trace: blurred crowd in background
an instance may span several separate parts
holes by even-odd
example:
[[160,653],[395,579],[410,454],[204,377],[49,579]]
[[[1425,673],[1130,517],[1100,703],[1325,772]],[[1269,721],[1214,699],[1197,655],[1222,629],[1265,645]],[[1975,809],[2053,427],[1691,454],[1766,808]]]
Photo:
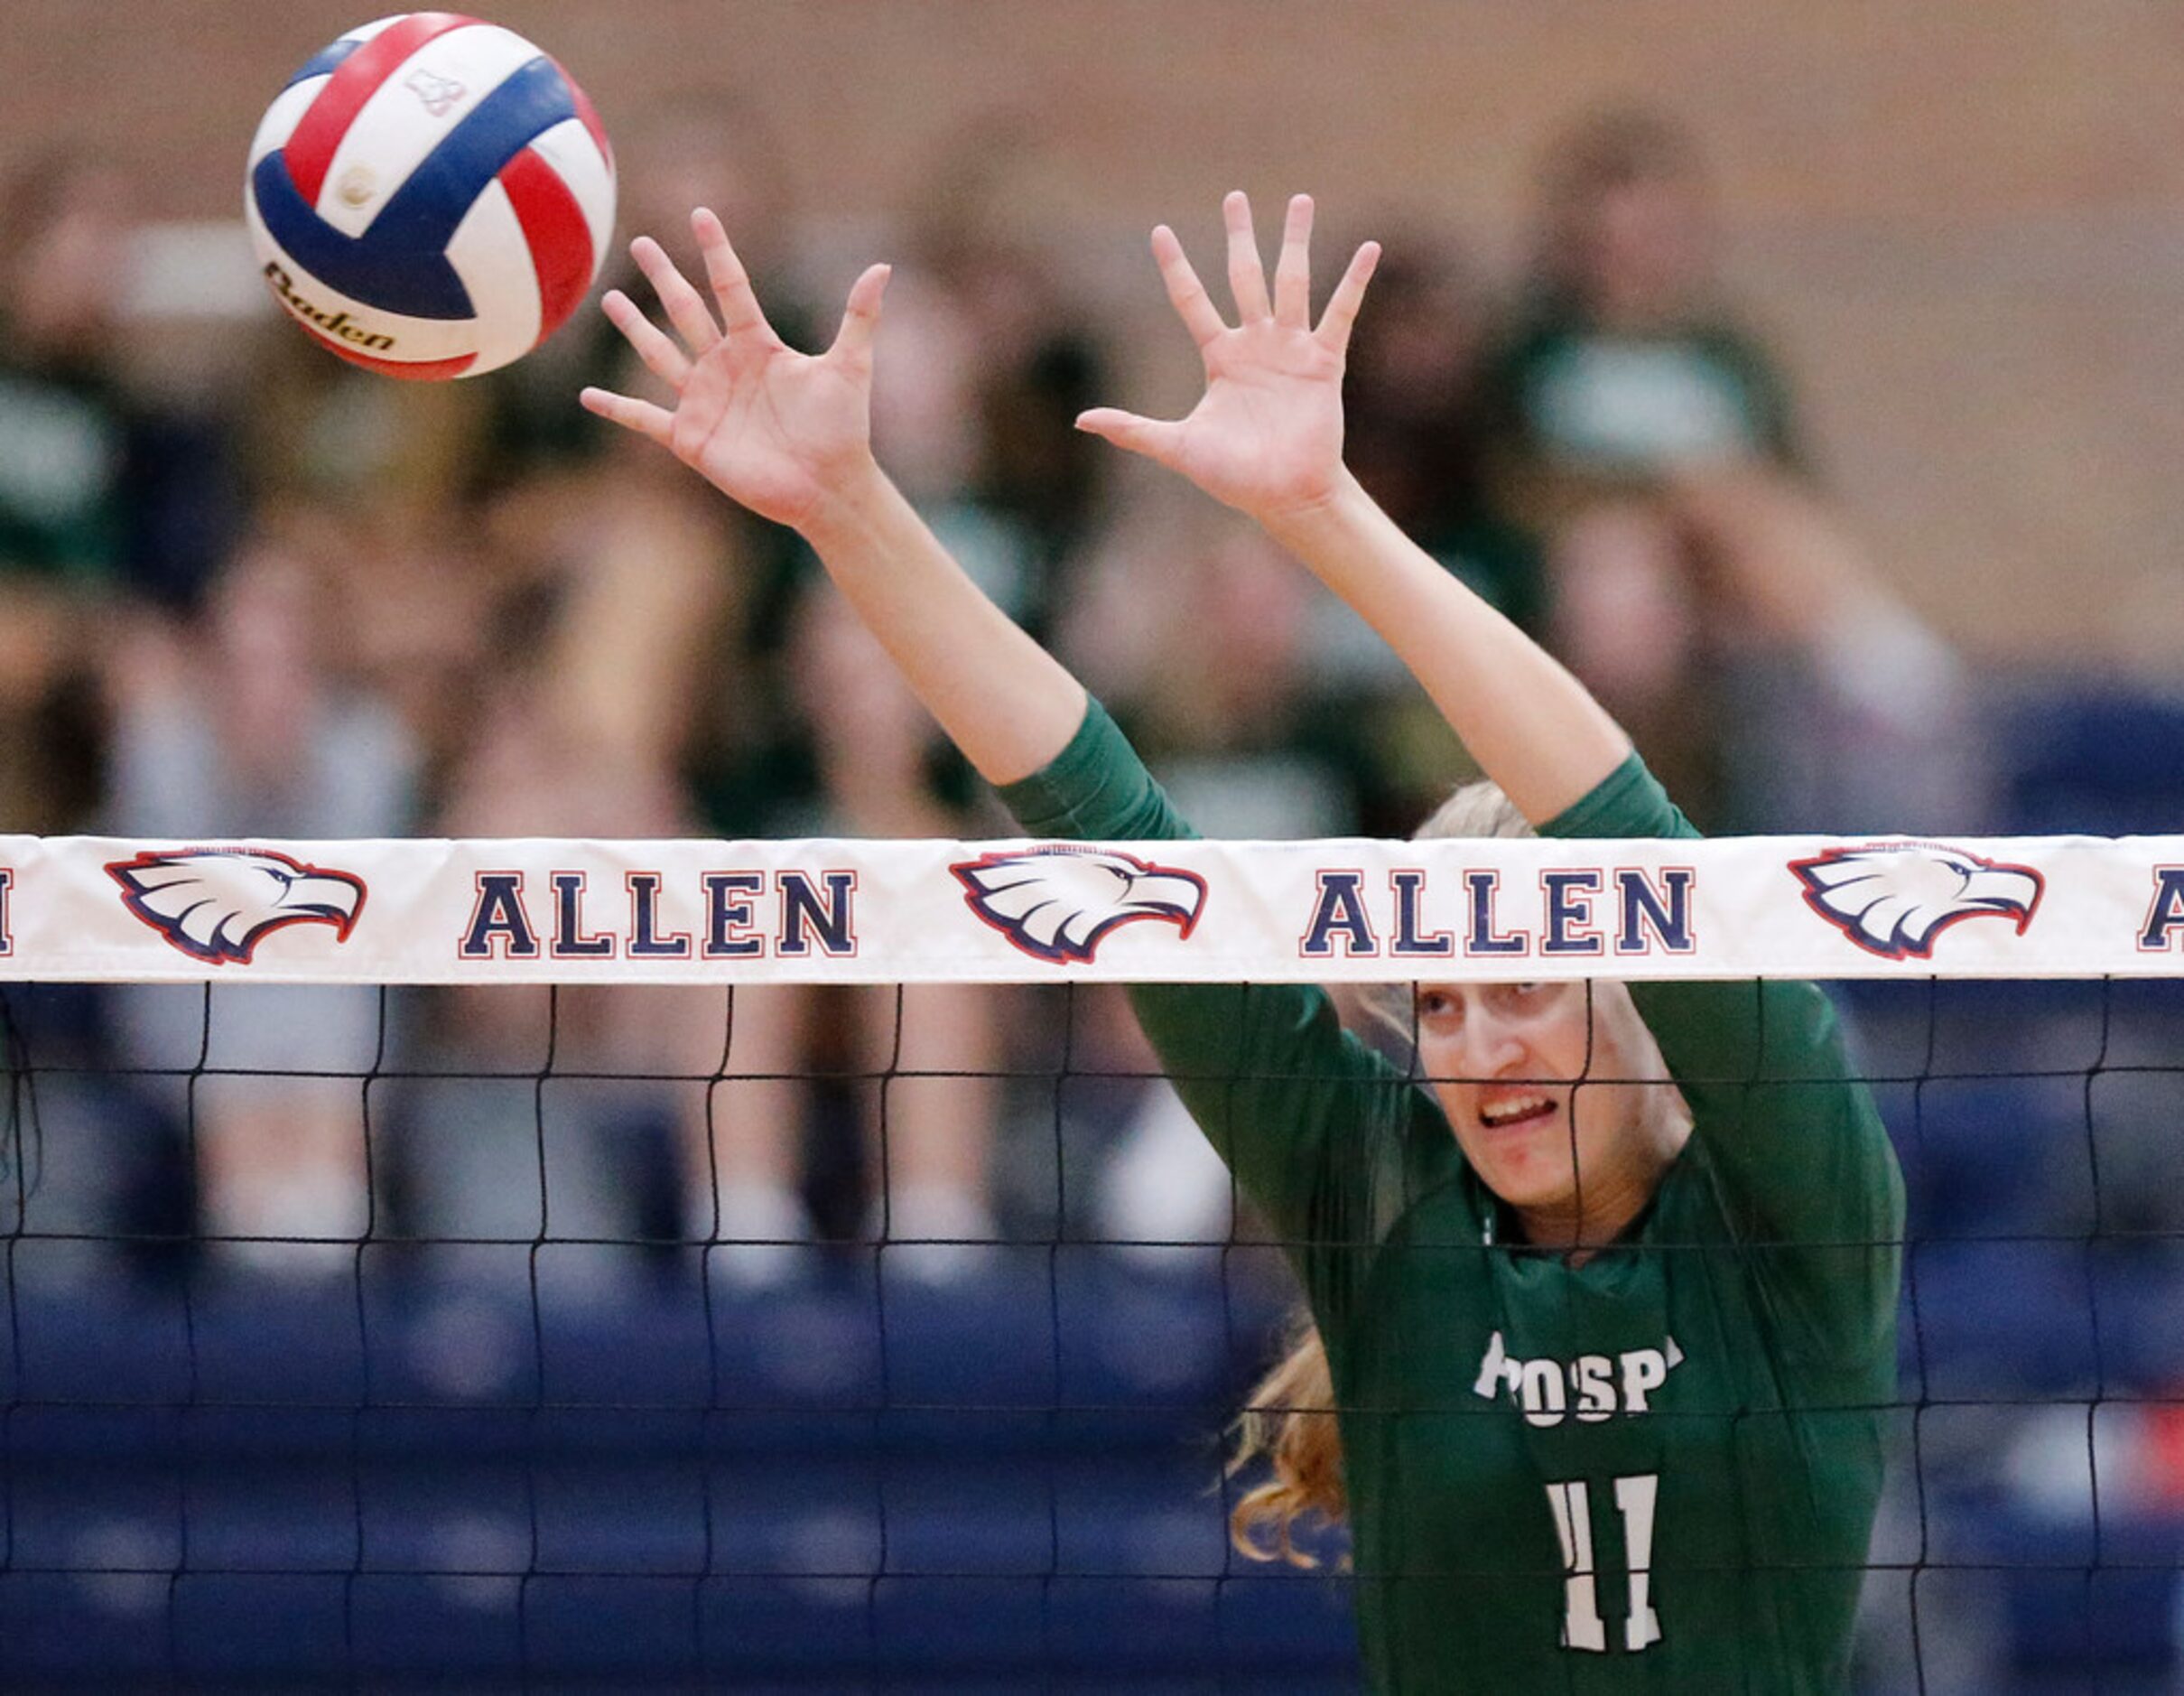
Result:
[[[267,314],[246,384],[146,403],[131,391],[116,309],[135,217],[118,165],[75,154],[20,167],[0,208],[6,290],[0,305],[0,830],[162,836],[967,836],[1008,829],[798,545],[574,405],[582,382],[642,388],[646,379],[596,313],[518,367],[475,384],[404,386],[348,369]],[[1718,283],[1706,161],[1671,115],[1619,109],[1579,116],[1539,161],[1531,269],[1489,280],[1452,229],[1396,230],[1350,359],[1348,457],[1366,486],[1441,562],[1567,660],[1624,722],[1692,816],[1712,830],[1976,827],[1982,781],[1956,658],[1893,594],[1801,449],[1792,381]],[[1008,149],[975,133],[937,173],[924,214],[900,231],[875,402],[879,457],[990,594],[1087,676],[1202,831],[1231,838],[1406,834],[1464,773],[1461,751],[1389,653],[1259,535],[1072,428],[1083,406],[1115,400],[1102,312],[995,210]],[[744,992],[725,1059],[722,996],[696,992],[562,993],[558,1065],[731,1079],[672,1102],[602,1089],[545,1186],[559,1227],[754,1243],[854,1232],[878,1208],[893,1239],[985,1239],[1009,1206],[994,1150],[1004,1118],[1010,992],[925,986],[897,993]],[[365,1222],[365,1124],[342,1086],[228,1079],[191,1103],[197,1218],[213,1235],[354,1235]],[[803,276],[770,141],[743,112],[696,106],[656,115],[624,152],[624,224],[683,247],[691,205],[722,212],[791,341],[824,340],[835,309]],[[374,1170],[391,1229],[531,1233],[539,1228],[532,1104],[457,1083],[393,1097]],[[381,1048],[384,1009],[367,992],[246,996],[132,989],[105,998],[84,1037],[139,1065],[353,1069]],[[540,995],[451,991],[387,1034],[437,1070],[524,1070],[544,1027]],[[813,1172],[811,1072],[893,1074],[880,1183],[878,1099],[835,1104],[868,1125]],[[155,1201],[172,1223],[187,1182],[96,1161],[109,1218]],[[1114,1016],[1101,1040],[1126,1055],[1129,1021]],[[646,295],[618,255],[609,278]]]
[[[790,536],[747,517],[665,456],[580,411],[581,383],[646,391],[618,336],[592,312],[520,365],[472,384],[405,386],[346,368],[267,312],[235,383],[152,396],[134,382],[117,302],[137,206],[114,161],[73,154],[17,162],[0,210],[0,832],[158,837],[1000,835],[1011,829]],[[813,1243],[885,1240],[932,1284],[976,1278],[984,1240],[1222,1240],[1231,1228],[1228,1185],[1158,1084],[1119,996],[925,985],[869,991],[48,989],[15,1010],[37,1059],[70,1067],[42,1082],[36,1227],[115,1236],[147,1279],[191,1251],[300,1281],[348,1266],[359,1236],[706,1242],[723,1278],[758,1290],[809,1276]],[[1997,766],[1968,666],[1897,594],[1799,431],[1797,380],[1718,277],[1707,158],[1671,111],[1580,112],[1534,163],[1531,251],[1521,275],[1487,275],[1457,228],[1393,228],[1350,356],[1348,460],[1366,486],[1436,557],[1564,658],[1621,719],[1685,808],[1708,832],[1976,833],[1996,822]],[[1233,837],[1405,834],[1467,771],[1430,705],[1363,627],[1242,522],[1072,429],[1082,407],[1114,401],[1113,301],[1089,295],[995,207],[1008,146],[980,133],[936,173],[923,213],[888,234],[897,273],[881,335],[874,424],[879,458],[988,592],[1086,677],[1202,832]],[[687,261],[689,207],[720,210],[783,334],[808,349],[833,332],[832,268],[803,250],[767,135],[737,107],[687,104],[622,138],[623,232],[652,231]],[[2129,1113],[2108,1169],[2176,1131],[2151,1101]],[[1083,1090],[1052,1086],[1063,1026]],[[618,254],[608,279],[648,298]]]

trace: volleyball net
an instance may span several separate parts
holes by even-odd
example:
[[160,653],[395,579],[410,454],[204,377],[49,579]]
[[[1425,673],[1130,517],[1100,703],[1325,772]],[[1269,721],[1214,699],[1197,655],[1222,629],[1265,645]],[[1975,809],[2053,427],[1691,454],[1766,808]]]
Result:
[[1323,843],[144,842],[0,837],[0,992],[7,1069],[0,1409],[0,1683],[41,1687],[414,1685],[1345,1688],[1358,1677],[1340,1533],[1311,1533],[1315,1574],[1237,1553],[1222,1432],[1283,1345],[1296,1297],[1286,1251],[1199,1141],[1114,986],[1136,983],[1325,983],[1347,1014],[1403,982],[1821,980],[1831,983],[1906,1174],[1910,1200],[1890,1477],[1868,1561],[1858,1665],[1870,1688],[2043,1688],[2055,1678],[2156,1676],[2174,1661],[2184,1594],[2184,839]]

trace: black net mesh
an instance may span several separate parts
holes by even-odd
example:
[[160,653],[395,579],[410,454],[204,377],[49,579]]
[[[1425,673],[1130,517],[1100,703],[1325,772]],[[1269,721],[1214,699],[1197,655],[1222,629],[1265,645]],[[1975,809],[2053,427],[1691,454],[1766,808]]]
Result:
[[[1283,1250],[1197,1144],[1113,990],[983,989],[1004,1039],[985,1068],[927,1063],[912,992],[813,992],[794,1008],[795,1067],[777,1067],[751,992],[84,989],[8,990],[5,1339],[0,1354],[0,1681],[14,1688],[1354,1688],[1362,1680],[1342,1533],[1305,1526],[1319,1571],[1249,1561],[1230,1544],[1229,1511],[1263,1471],[1225,1477],[1223,1431],[1283,1343],[1296,1295]],[[2161,1689],[2177,1666],[2184,1443],[2184,1080],[2173,983],[1917,983],[1838,992],[1907,1179],[1910,1210],[1887,1481],[1863,1589],[1854,1678],[1870,1690]],[[972,1101],[992,1114],[974,1145],[912,1151],[904,1139]],[[786,1115],[781,1184],[738,1137],[758,1112]],[[920,1189],[954,1158],[981,1207],[951,1212]],[[710,1052],[626,1039],[673,1021]]]

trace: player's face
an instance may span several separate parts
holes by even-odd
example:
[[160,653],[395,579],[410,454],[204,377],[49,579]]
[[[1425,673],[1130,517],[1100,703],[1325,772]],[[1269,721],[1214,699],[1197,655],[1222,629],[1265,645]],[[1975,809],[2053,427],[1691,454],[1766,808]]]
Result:
[[1490,1188],[1513,1208],[1592,1216],[1651,1185],[1654,1176],[1643,1132],[1648,1075],[1640,1018],[1621,984],[1560,983],[1419,984],[1414,994],[1420,1067],[1436,1095],[1466,1158]]

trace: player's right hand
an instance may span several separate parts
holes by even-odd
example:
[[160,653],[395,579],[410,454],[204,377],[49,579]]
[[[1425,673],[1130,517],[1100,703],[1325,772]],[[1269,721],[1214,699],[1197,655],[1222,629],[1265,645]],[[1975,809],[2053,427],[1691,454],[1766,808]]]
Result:
[[873,340],[889,267],[873,265],[853,284],[838,336],[825,353],[813,358],[788,348],[770,326],[718,217],[702,208],[691,219],[714,298],[711,308],[654,239],[639,237],[630,248],[676,334],[659,330],[620,290],[608,292],[602,308],[649,371],[667,385],[676,397],[672,408],[590,387],[580,397],[588,410],[657,442],[740,504],[767,518],[802,530],[812,526],[874,468],[869,438]]

